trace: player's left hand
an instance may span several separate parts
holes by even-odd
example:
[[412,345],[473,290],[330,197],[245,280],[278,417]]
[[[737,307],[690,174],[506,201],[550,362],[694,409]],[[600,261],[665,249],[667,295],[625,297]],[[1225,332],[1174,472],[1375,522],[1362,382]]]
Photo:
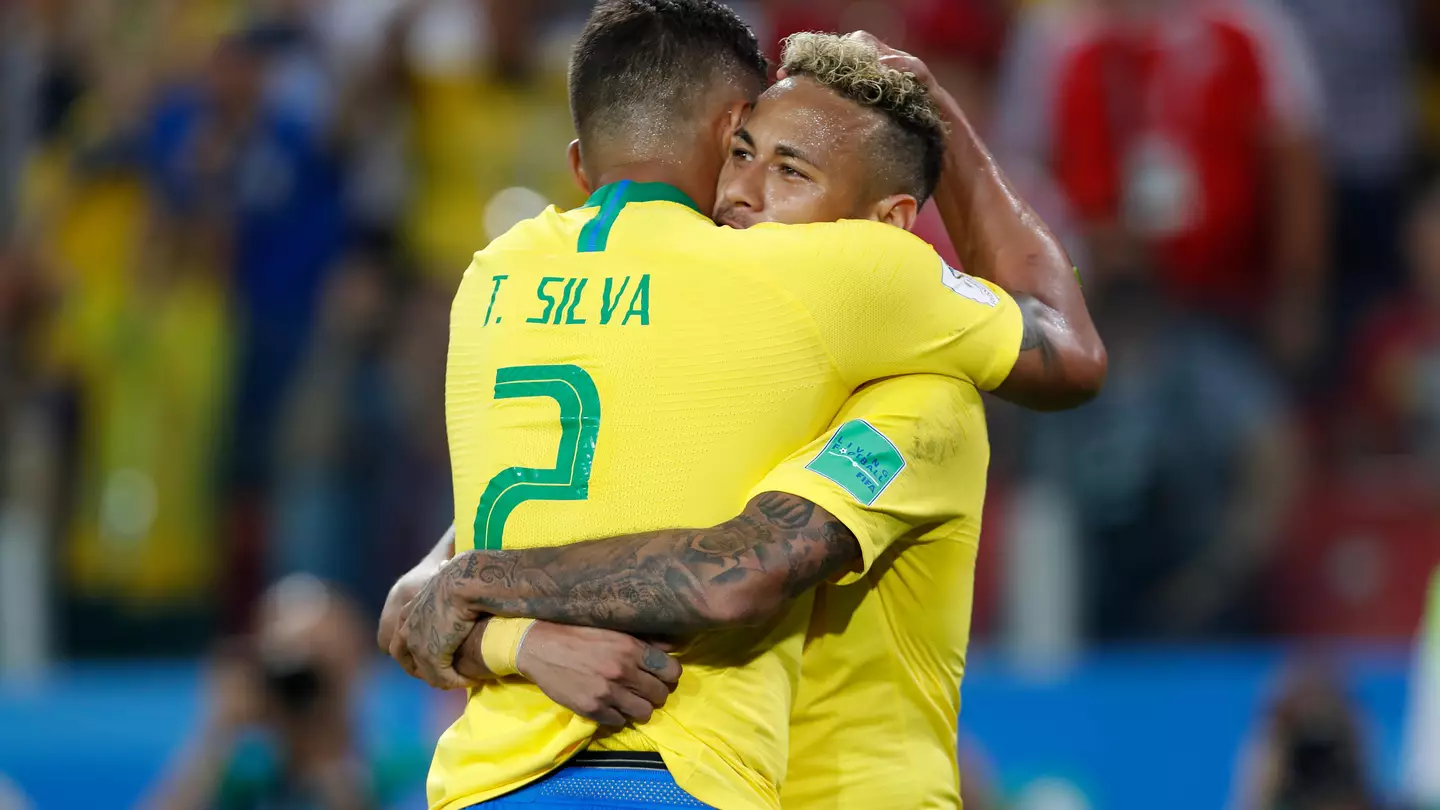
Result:
[[919,58],[907,52],[890,46],[869,32],[861,30],[846,34],[847,38],[857,39],[874,46],[880,55],[880,63],[884,66],[914,75],[925,86],[933,91],[937,90],[935,79],[929,67]]
[[457,673],[454,664],[455,655],[481,616],[480,612],[461,597],[455,583],[469,557],[461,554],[443,566],[425,585],[414,599],[403,608],[398,629],[391,641],[390,654],[408,673],[440,689],[468,688],[476,684]]

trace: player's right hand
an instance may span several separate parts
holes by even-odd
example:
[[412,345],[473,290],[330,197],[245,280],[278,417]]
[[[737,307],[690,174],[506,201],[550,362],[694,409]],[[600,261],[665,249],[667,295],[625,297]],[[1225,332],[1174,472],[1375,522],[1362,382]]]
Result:
[[477,684],[455,672],[454,657],[482,614],[459,593],[456,581],[466,576],[461,567],[474,561],[473,556],[460,555],[442,566],[426,583],[414,599],[404,606],[390,645],[390,654],[406,672],[437,688],[448,689],[471,687]]
[[536,685],[555,702],[601,725],[614,726],[648,722],[655,708],[662,707],[678,683],[682,668],[678,661],[658,648],[626,634],[602,629],[564,625],[539,621],[527,633],[517,655],[517,666],[521,674]]

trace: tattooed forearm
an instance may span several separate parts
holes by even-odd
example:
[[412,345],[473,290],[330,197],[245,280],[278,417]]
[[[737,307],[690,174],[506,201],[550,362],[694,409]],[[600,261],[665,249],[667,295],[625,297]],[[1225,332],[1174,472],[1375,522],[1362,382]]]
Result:
[[1057,349],[1049,331],[1056,326],[1064,327],[1064,319],[1054,310],[1033,297],[1025,294],[1015,294],[1015,299],[1020,308],[1022,317],[1022,332],[1020,351],[1037,351],[1044,367],[1048,369],[1053,366],[1057,359]]
[[480,611],[505,616],[522,616],[643,634],[684,635],[733,624],[745,624],[765,619],[793,598],[848,569],[860,559],[859,544],[849,529],[813,503],[788,494],[766,493],[755,498],[739,516],[709,529],[673,529],[552,548],[518,551],[466,552],[444,572]]

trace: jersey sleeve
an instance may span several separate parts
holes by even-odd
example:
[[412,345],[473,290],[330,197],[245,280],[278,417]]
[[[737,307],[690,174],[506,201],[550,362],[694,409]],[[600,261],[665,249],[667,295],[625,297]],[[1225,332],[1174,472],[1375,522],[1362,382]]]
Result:
[[851,221],[814,231],[818,259],[804,264],[813,274],[793,273],[797,295],[806,301],[825,345],[845,381],[854,389],[869,381],[902,374],[933,373],[970,382],[982,390],[991,390],[1005,380],[1017,360],[1023,327],[1021,311],[1012,297],[994,285],[949,267],[929,244],[898,228],[880,223]]
[[988,444],[982,406],[973,386],[950,378],[931,375],[915,375],[878,382],[853,394],[825,433],[793,454],[769,473],[750,493],[750,498],[765,492],[782,492],[805,498],[831,513],[854,533],[862,549],[863,567],[838,581],[842,585],[861,579],[887,550],[899,542],[919,541],[930,528],[972,513],[977,517],[983,498],[988,458]]

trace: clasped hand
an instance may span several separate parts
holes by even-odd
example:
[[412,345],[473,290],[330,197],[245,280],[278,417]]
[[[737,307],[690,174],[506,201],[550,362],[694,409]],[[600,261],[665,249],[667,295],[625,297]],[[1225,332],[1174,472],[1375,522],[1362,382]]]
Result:
[[[661,643],[649,643],[620,632],[539,621],[525,635],[516,659],[518,671],[558,704],[597,723],[610,726],[647,722],[677,686],[682,668]],[[382,613],[379,643],[409,674],[442,689],[480,686],[494,677],[484,665],[481,650],[486,615],[462,596],[455,582],[464,575],[464,560],[452,560],[426,579],[407,575],[391,592]]]

